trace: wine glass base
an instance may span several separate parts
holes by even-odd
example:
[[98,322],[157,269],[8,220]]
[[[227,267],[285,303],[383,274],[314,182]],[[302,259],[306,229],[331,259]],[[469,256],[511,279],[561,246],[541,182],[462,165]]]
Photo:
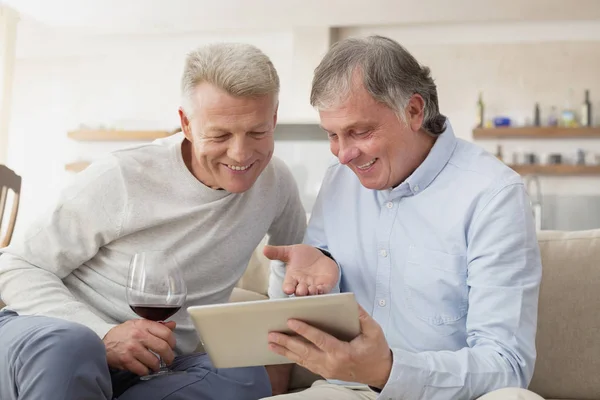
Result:
[[145,376],[140,376],[140,380],[145,381],[150,380],[156,378],[172,375],[184,374],[187,372],[183,371],[162,370],[159,371]]

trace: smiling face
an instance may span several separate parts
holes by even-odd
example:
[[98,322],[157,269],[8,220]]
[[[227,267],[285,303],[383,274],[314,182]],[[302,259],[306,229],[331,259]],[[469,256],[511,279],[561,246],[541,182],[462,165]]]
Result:
[[195,88],[192,102],[194,114],[188,117],[183,109],[179,110],[182,129],[187,139],[191,143],[187,158],[184,145],[184,158],[188,167],[197,179],[207,186],[216,189],[223,189],[232,193],[240,193],[249,190],[271,159],[274,147],[273,134],[277,118],[277,100],[274,94],[255,97],[236,97],[209,83],[202,83]]
[[354,79],[353,88],[347,98],[338,105],[319,110],[322,127],[328,132],[331,150],[341,163],[349,167],[357,176],[363,186],[369,189],[380,190],[392,188],[400,184],[418,167],[428,154],[435,140],[422,129],[423,115],[423,99],[418,95],[412,95],[405,110],[407,124],[400,120],[394,110],[375,100],[364,87],[360,79]]

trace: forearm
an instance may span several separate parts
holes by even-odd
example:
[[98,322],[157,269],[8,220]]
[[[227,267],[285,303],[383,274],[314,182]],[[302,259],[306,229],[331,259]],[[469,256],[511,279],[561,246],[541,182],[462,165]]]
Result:
[[66,287],[61,279],[53,273],[37,267],[14,255],[5,253],[0,256],[0,293],[8,308],[22,315],[41,315],[63,319],[82,324],[93,330],[101,339],[115,325],[108,323],[96,315],[83,303],[77,300]]
[[394,359],[392,370],[388,381],[381,393],[380,398],[390,399],[431,400],[462,400],[475,399],[493,390],[505,387],[524,387],[528,384],[521,374],[518,368],[509,361],[512,357],[506,354],[502,354],[492,346],[484,346],[476,348],[465,348],[455,352],[447,351],[413,353],[398,349],[393,349]]

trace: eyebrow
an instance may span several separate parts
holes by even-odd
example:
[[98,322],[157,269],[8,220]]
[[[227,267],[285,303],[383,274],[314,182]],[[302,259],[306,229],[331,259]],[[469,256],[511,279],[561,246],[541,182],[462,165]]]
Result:
[[[206,129],[206,132],[210,133],[223,134],[231,133],[230,131],[224,128],[222,128],[218,126],[213,126]],[[268,128],[265,123],[263,123],[254,126],[247,131],[249,132],[265,131],[269,129]]]
[[[372,126],[374,125],[374,122],[370,121],[364,121],[360,122],[354,122],[350,124],[343,127],[342,126],[341,132],[347,132],[351,130],[358,130],[356,129]],[[319,125],[321,129],[322,129],[327,132],[331,132],[321,125]]]
[[229,133],[226,129],[215,127],[209,127],[205,132],[209,133],[218,134],[222,134]]

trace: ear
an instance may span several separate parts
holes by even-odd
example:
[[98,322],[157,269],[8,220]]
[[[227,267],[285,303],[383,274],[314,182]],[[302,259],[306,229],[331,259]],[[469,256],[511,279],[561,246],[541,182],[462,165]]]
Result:
[[178,111],[180,118],[180,120],[181,128],[185,136],[188,140],[188,141],[193,142],[192,137],[190,123],[190,121],[182,107],[179,107]]
[[278,110],[279,102],[277,102],[275,106],[275,109],[273,118],[274,118],[273,122],[273,126],[276,127],[277,123],[278,115]]
[[414,94],[410,99],[406,108],[407,123],[411,128],[415,132],[419,131],[422,127],[424,116],[424,111],[425,103],[423,98],[418,94]]

